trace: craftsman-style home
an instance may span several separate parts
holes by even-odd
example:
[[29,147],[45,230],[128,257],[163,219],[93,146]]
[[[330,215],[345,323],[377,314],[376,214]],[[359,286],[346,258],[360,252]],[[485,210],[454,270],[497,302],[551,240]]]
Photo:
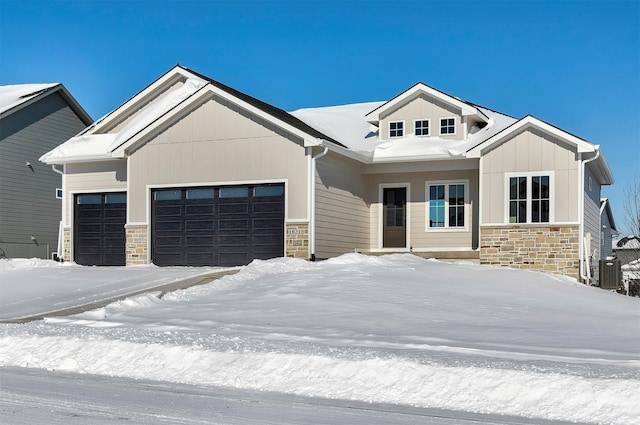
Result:
[[237,265],[284,255],[318,260],[350,252],[377,253],[408,252],[433,258],[474,260],[482,263],[527,268],[589,279],[599,256],[601,186],[613,184],[613,177],[600,147],[530,115],[517,119],[459,99],[418,82],[389,101],[297,110],[289,113],[178,65],[122,105],[40,159],[63,168],[64,259],[82,264]]

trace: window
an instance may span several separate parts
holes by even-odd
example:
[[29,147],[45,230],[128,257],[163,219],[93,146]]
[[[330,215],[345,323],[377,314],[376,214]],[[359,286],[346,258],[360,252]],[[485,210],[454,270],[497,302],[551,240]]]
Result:
[[200,189],[187,189],[186,192],[186,198],[189,199],[213,199],[214,197],[214,189],[212,188],[202,188]]
[[550,222],[551,202],[551,175],[526,175],[524,176],[515,176],[509,177],[509,223],[546,223]]
[[61,188],[56,188],[56,199],[62,199],[63,197],[63,192]]
[[440,134],[455,134],[455,118],[444,118],[440,120]]
[[466,183],[427,183],[428,207],[428,224],[427,228],[465,228]]
[[389,137],[402,137],[404,134],[404,122],[402,121],[395,121],[389,123]]
[[242,198],[250,196],[248,192],[249,187],[243,186],[245,187],[224,187],[220,188],[219,197],[222,198]]
[[416,120],[415,123],[415,135],[418,136],[429,136],[429,120]]

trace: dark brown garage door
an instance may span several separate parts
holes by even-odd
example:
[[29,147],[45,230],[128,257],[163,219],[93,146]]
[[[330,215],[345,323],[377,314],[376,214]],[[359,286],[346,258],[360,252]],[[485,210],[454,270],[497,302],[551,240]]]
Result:
[[264,184],[262,185],[158,189],[152,191],[152,262],[160,266],[226,266],[245,265],[255,259],[265,259],[284,256],[284,222],[285,200],[283,184]]
[[126,193],[100,193],[96,194],[79,194],[75,196],[74,219],[74,261],[79,264],[84,265],[114,266],[119,265],[125,265],[126,261],[125,247],[126,243],[125,229],[126,217]]

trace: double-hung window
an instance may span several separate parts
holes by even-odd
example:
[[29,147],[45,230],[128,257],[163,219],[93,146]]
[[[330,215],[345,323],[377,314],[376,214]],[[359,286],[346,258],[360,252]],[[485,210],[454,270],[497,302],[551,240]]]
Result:
[[455,118],[442,118],[440,121],[440,133],[441,135],[448,134],[455,134]]
[[551,221],[552,179],[552,174],[530,173],[525,175],[508,176],[508,211],[509,223],[547,223]]
[[429,136],[429,120],[415,120],[414,124],[415,130],[415,135],[418,136]]
[[435,182],[431,183],[427,182],[427,216],[428,218],[427,229],[448,228],[465,228],[466,222],[466,216],[465,212],[467,200],[467,184],[462,182]]
[[389,137],[393,138],[394,137],[402,137],[404,134],[404,121],[391,121],[393,122],[389,122]]

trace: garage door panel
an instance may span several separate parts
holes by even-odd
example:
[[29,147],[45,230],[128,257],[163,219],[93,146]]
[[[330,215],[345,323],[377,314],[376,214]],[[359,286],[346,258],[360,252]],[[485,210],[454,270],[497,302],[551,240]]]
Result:
[[74,259],[78,264],[87,265],[126,265],[126,238],[125,234],[126,212],[126,193],[121,193],[82,194],[75,197],[74,218]]
[[247,264],[254,258],[271,258],[284,255],[284,184],[170,189],[164,189],[152,192],[152,259],[156,265],[238,265]]

